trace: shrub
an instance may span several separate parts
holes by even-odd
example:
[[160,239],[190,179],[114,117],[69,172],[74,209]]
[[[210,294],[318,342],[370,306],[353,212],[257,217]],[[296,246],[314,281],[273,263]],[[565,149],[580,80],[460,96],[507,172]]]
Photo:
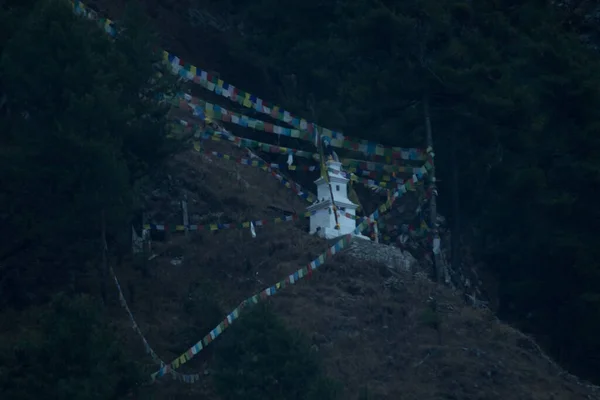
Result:
[[14,400],[25,400],[41,398],[48,399],[93,400],[116,399],[124,396],[135,389],[136,385],[142,378],[140,371],[134,363],[127,360],[119,345],[118,341],[109,329],[98,305],[87,296],[78,296],[72,299],[65,295],[55,296],[50,304],[42,310],[39,317],[40,324],[35,335],[30,332],[23,332],[14,347],[4,344],[0,345],[0,385],[3,389],[3,398]]
[[224,400],[259,400],[267,399],[290,400],[330,400],[338,398],[338,389],[335,383],[323,375],[319,363],[305,338],[294,332],[289,331],[267,306],[259,305],[229,330],[230,331],[215,348],[215,380],[218,392]]

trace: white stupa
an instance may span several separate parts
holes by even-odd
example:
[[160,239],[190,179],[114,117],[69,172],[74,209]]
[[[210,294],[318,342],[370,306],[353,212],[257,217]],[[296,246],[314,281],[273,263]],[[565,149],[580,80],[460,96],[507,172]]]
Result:
[[[317,201],[307,208],[307,211],[311,212],[310,221],[310,234],[316,233],[327,239],[331,239],[348,234],[353,233],[356,228],[356,212],[358,205],[352,202],[348,197],[348,190],[347,186],[349,179],[343,176],[341,172],[341,163],[330,159],[326,164],[327,168],[335,205],[338,210],[338,215],[339,229],[336,229],[336,218],[335,218],[329,185],[323,177],[321,177],[315,181],[317,188]],[[370,238],[359,234],[354,236],[364,239],[370,240]],[[346,213],[352,217],[345,216]]]

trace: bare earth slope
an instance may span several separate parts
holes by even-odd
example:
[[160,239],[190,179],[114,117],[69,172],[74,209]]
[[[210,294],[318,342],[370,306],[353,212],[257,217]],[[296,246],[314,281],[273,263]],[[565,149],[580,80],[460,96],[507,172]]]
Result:
[[[419,271],[394,271],[382,265],[356,260],[342,253],[315,273],[312,278],[282,291],[270,300],[274,309],[290,326],[303,332],[313,341],[313,350],[322,355],[328,374],[342,382],[346,389],[344,398],[355,399],[360,389],[366,387],[375,399],[599,399],[595,392],[567,377],[544,356],[535,344],[521,333],[500,322],[490,313],[465,306],[460,297],[432,283]],[[248,228],[190,234],[187,238],[180,233],[171,234],[165,242],[153,242],[153,250],[157,257],[145,264],[125,262],[116,269],[136,319],[154,350],[168,363],[208,332],[228,312],[242,301],[304,265],[327,248],[326,242],[306,234],[306,222],[286,222],[257,229],[257,238],[252,238]],[[220,212],[236,221],[278,217],[282,214],[266,207],[272,205],[302,212],[307,204],[266,172],[199,154],[190,149],[176,156],[165,174],[171,177],[166,201],[148,200],[166,217],[178,222],[176,199],[187,189],[191,213],[211,219]],[[189,385],[165,378],[143,389],[142,399],[218,399],[213,390],[210,373],[212,352],[210,347],[181,368],[181,372],[200,372],[203,377],[199,383]],[[131,329],[129,320],[115,299],[112,309],[117,329],[135,358],[148,363],[148,373],[155,369],[139,338]],[[209,143],[210,148],[224,153],[242,155],[242,151],[223,143]],[[170,263],[175,259],[183,261],[177,265]],[[223,335],[236,328],[235,323]]]

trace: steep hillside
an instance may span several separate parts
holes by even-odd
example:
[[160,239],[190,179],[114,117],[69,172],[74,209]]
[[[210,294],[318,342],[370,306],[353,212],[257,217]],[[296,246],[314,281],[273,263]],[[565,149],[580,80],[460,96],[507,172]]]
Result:
[[[328,374],[344,386],[344,399],[355,399],[366,390],[375,399],[598,399],[598,393],[579,384],[550,362],[531,339],[497,320],[491,313],[466,306],[460,297],[430,282],[419,268],[407,270],[355,259],[347,254],[340,254],[305,281],[281,291],[269,300],[272,308],[289,326],[309,337]],[[304,222],[284,222],[257,228],[257,238],[252,238],[249,229],[236,229],[188,234],[173,233],[163,242],[153,241],[153,260],[132,264],[127,260],[115,269],[138,324],[152,347],[168,363],[202,337],[242,300],[279,280],[307,263],[328,247],[323,240],[307,235]],[[206,223],[215,222],[222,211],[222,222],[277,218],[282,212],[270,210],[269,205],[301,211],[306,203],[264,171],[208,156],[189,150],[177,155],[164,173],[169,186],[155,188],[164,194],[161,204],[149,198],[156,212],[175,223],[179,221],[177,200],[187,191],[191,214],[207,218]],[[166,377],[144,388],[140,398],[170,399],[217,398],[212,381],[213,354],[237,326],[233,324],[216,342],[180,369],[183,373],[200,373],[201,380],[193,384],[178,382]],[[120,335],[136,359],[146,360],[148,374],[157,367],[144,352],[140,338],[130,329],[131,323],[115,299],[112,309]],[[244,152],[223,143],[206,142],[206,150],[242,156]]]
[[[340,255],[309,281],[286,289],[271,300],[273,309],[293,328],[306,334],[326,366],[327,373],[342,383],[345,389],[343,398],[355,398],[366,389],[373,398],[438,399],[549,399],[599,398],[595,390],[579,383],[556,367],[528,337],[498,321],[490,312],[467,307],[459,296],[429,282],[421,270],[402,271]],[[300,223],[284,223],[259,229],[257,238],[252,238],[249,229],[192,234],[187,239],[180,233],[172,235],[164,244],[153,243],[153,252],[160,255],[135,272],[125,264],[120,272],[135,301],[133,307],[141,327],[155,351],[167,361],[177,356],[209,331],[231,309],[244,299],[301,267],[326,248],[326,243],[305,234],[306,226]],[[263,171],[188,151],[176,157],[169,172],[177,197],[163,196],[155,206],[154,222],[180,223],[178,203],[183,192],[187,192],[190,214],[196,223],[235,222],[281,216],[274,209],[301,212],[306,204]],[[157,18],[157,26],[165,33],[168,49],[193,62],[199,57],[193,48],[202,48],[203,67],[232,72],[228,79],[235,79],[235,67],[221,63],[227,58],[219,47],[221,36],[208,33],[187,44],[182,39],[190,28],[180,23],[183,3],[163,7],[148,3],[150,14]],[[192,398],[201,394],[216,399],[211,372],[213,349],[209,348],[181,369],[185,373],[201,373],[201,381],[190,386],[164,378],[146,389],[144,396],[160,398]],[[219,152],[233,154],[230,146],[210,144]],[[212,94],[193,88],[195,93],[218,103]],[[119,10],[109,3],[103,9],[111,15],[118,15]],[[131,332],[127,336],[134,348],[137,337]],[[302,183],[307,186],[313,178],[302,176]],[[253,137],[253,133],[246,132],[240,136]],[[213,346],[219,348],[219,338]]]
[[[356,0],[347,2],[289,1],[284,6],[273,0],[246,2],[235,0],[143,0],[147,13],[152,17],[165,49],[233,84],[331,128],[386,144],[420,147],[424,145],[424,94],[429,92],[432,125],[440,185],[439,207],[453,229],[453,265],[458,269],[477,269],[476,276],[492,277],[483,283],[498,314],[532,333],[562,364],[600,383],[600,363],[598,335],[600,317],[598,233],[588,221],[597,220],[595,212],[594,194],[598,184],[598,144],[597,137],[600,71],[598,53],[580,44],[583,35],[594,41],[594,1],[558,2],[571,10],[556,9],[557,2],[469,2],[449,0],[395,1]],[[90,4],[118,20],[122,2],[99,0]],[[564,325],[573,327],[571,332],[556,328]],[[315,116],[309,108],[311,98],[315,106]]]
[[[38,398],[81,400],[118,399],[314,400],[433,399],[599,399],[599,390],[562,370],[530,338],[500,321],[478,294],[479,274],[444,273],[438,258],[434,201],[437,197],[432,150],[379,147],[376,143],[424,148],[435,130],[436,166],[453,200],[452,242],[445,222],[442,250],[452,243],[452,270],[459,272],[486,259],[498,272],[498,304],[535,330],[560,361],[593,378],[598,364],[599,276],[593,250],[598,238],[577,226],[583,208],[594,219],[593,197],[579,190],[599,180],[595,155],[600,61],[563,30],[553,10],[533,0],[515,9],[504,2],[461,4],[453,0],[324,2],[291,0],[284,5],[274,2],[144,0],[145,11],[120,13],[124,2],[98,1],[87,4],[120,22],[114,26],[103,18],[101,30],[62,0],[8,0],[0,8],[0,224],[3,240],[0,244],[0,399],[27,400]],[[320,168],[315,148],[355,168],[368,189],[347,193],[362,203],[367,214],[378,208],[387,227],[398,231],[383,243],[344,239],[328,241],[307,233],[306,209]],[[199,16],[219,33],[199,35],[183,25],[186,15]],[[262,99],[273,100],[311,120],[368,141],[360,141],[297,118]],[[169,74],[157,74],[161,60],[167,61],[195,84],[182,83]],[[473,260],[460,263],[461,234],[469,230]],[[162,47],[197,65],[223,73],[200,70],[173,55],[155,51]],[[398,200],[377,185],[409,191]],[[469,225],[461,230],[461,215],[471,207]],[[223,7],[223,22],[215,18],[217,7]],[[151,33],[156,27],[162,33],[162,43]],[[345,192],[339,180],[332,192]],[[471,293],[460,289],[475,281]],[[321,203],[329,196],[319,187]]]
[[[341,261],[333,261],[329,277],[326,272],[314,285],[303,284],[279,295],[288,302],[274,300],[274,308],[292,326],[312,337],[329,373],[345,385],[347,399],[366,387],[374,397],[435,398],[549,398],[576,398],[593,395],[589,389],[563,378],[532,342],[483,313],[466,308],[459,299],[423,279],[413,279],[416,271],[400,272],[341,256]],[[175,322],[183,322],[184,316],[177,317],[177,306],[193,300],[197,292],[212,305],[216,324],[219,312],[228,310],[244,298],[295,270],[325,249],[325,244],[286,223],[260,232],[257,238],[250,238],[249,230],[195,235],[185,238],[170,237],[165,244],[152,248],[158,255],[147,265],[137,266],[151,279],[162,272],[159,286],[150,290],[156,300],[165,289],[172,307],[159,321],[176,319],[172,323],[156,326],[157,353],[177,356],[179,344],[186,348],[211,327],[206,321],[189,319],[187,328],[177,328]],[[190,211],[196,223],[226,223],[277,216],[269,210],[301,210],[303,206],[289,205],[300,200],[289,194],[286,199],[273,195],[235,168],[219,173],[209,170],[181,177],[181,167],[196,167],[195,155],[179,155],[172,167],[170,182],[187,186]],[[228,64],[226,47],[215,50],[226,37],[206,35],[188,46],[181,39],[186,29],[179,24],[182,5],[148,3],[148,12],[157,19],[157,26],[165,33],[168,49],[193,62],[199,57],[193,48],[201,47],[206,61],[202,67],[233,72],[227,79],[235,79],[234,67]],[[184,368],[202,367],[204,379],[192,389],[211,393],[210,349]],[[159,224],[177,216],[177,211],[164,211],[181,199],[155,196],[161,205],[151,216]],[[136,303],[143,303],[136,283],[129,286]],[[102,11],[118,16],[119,10],[109,3]],[[400,358],[414,363],[412,368],[396,366]],[[395,299],[394,292],[403,282],[402,299]],[[258,78],[248,89],[254,92],[261,86]],[[200,187],[190,181],[199,177],[206,177]],[[225,176],[235,182],[233,192],[226,182]],[[190,282],[191,288],[181,289],[181,281]],[[214,168],[216,161],[198,158]],[[211,94],[202,93],[211,102]],[[253,200],[253,191],[261,195]],[[336,275],[335,271],[343,271],[345,275]],[[152,310],[153,318],[160,314]],[[305,186],[311,181],[303,179]],[[260,76],[255,70],[251,75]]]

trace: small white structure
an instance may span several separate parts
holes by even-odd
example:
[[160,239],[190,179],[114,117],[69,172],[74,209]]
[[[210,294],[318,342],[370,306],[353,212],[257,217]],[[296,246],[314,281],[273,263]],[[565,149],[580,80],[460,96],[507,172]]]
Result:
[[[327,239],[331,239],[348,234],[353,233],[356,228],[356,212],[358,205],[353,203],[348,197],[348,191],[347,186],[349,179],[343,176],[341,172],[341,163],[330,159],[326,164],[334,200],[338,213],[339,229],[336,229],[336,218],[334,214],[333,205],[329,186],[325,179],[321,177],[315,181],[317,188],[317,201],[307,208],[307,211],[311,212],[310,221],[310,234],[316,233]],[[367,237],[360,234],[354,236],[364,239],[371,240]],[[347,212],[351,217],[346,216]]]

